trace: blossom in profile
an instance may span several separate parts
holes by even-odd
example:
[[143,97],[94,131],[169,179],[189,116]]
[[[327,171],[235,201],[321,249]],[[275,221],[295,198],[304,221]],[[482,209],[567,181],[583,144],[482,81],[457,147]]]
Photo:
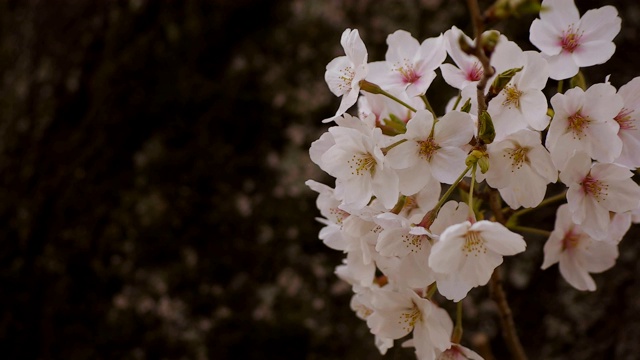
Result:
[[613,267],[618,256],[618,248],[616,243],[611,241],[597,241],[585,232],[581,226],[573,222],[571,212],[568,204],[563,204],[558,208],[556,216],[555,227],[544,247],[544,259],[541,269],[546,269],[558,262],[560,272],[564,279],[572,286],[579,290],[586,291],[595,291],[596,285],[590,273],[599,273]]
[[615,51],[614,37],[621,31],[621,20],[615,7],[607,6],[587,11],[581,18],[573,0],[543,0],[539,19],[535,19],[530,28],[530,42],[538,48],[549,63],[550,77],[556,80],[567,79],[577,74],[580,68],[604,63],[609,60]]
[[618,89],[618,95],[622,97],[623,101],[623,107],[614,119],[619,125],[618,137],[622,140],[622,150],[621,154],[614,162],[633,169],[640,167],[640,130],[640,77],[636,77]]
[[368,54],[364,43],[361,39],[357,30],[346,29],[343,33],[341,39],[341,43],[346,55],[334,58],[326,67],[325,80],[331,92],[337,96],[342,98],[340,105],[336,113],[333,117],[323,120],[323,122],[330,122],[347,111],[352,106],[357,102],[360,89],[360,81],[364,79],[368,72],[367,60]]

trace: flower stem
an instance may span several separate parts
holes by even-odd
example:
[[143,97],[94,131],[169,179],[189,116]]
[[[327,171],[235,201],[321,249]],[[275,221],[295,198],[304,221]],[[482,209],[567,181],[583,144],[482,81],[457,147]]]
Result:
[[435,206],[431,211],[427,212],[421,221],[418,225],[427,228],[431,225],[435,219],[441,206],[443,205],[454,190],[461,181],[472,167],[474,165],[469,165],[448,189]]
[[381,90],[380,93],[381,94],[391,99],[404,106],[411,111],[415,113],[417,110],[408,104],[399,99],[391,94],[383,90]]
[[515,231],[528,233],[540,235],[547,237],[549,237],[551,233],[551,232],[545,230],[534,228],[523,226],[514,225],[512,226],[508,226],[508,228]]
[[469,200],[468,204],[469,208],[469,215],[471,219],[475,219],[475,212],[473,207],[474,189],[475,182],[476,178],[476,172],[477,162],[474,162],[472,166],[471,173],[472,171],[472,176],[469,193]]
[[[564,199],[566,198],[566,189],[565,191],[545,199],[537,206],[534,208],[524,208],[514,212],[512,215],[514,217],[518,217],[533,211],[534,210]],[[511,208],[506,208],[502,210],[503,213]]]
[[453,343],[459,344],[462,338],[463,333],[462,320],[462,300],[456,303],[456,322],[451,341]]
[[388,146],[381,149],[381,150],[385,156],[386,155],[388,151],[397,146],[407,141],[407,139],[402,139]]
[[432,114],[434,118],[434,122],[437,121],[437,116],[431,105],[428,100],[425,94],[422,94],[421,97],[426,107]]

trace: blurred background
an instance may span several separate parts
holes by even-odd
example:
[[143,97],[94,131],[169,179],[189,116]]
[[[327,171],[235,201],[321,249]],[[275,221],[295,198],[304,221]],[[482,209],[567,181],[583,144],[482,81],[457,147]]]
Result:
[[[7,359],[412,359],[412,351],[397,346],[381,357],[366,326],[349,308],[351,289],[332,273],[343,257],[319,241],[315,194],[303,185],[307,178],[334,185],[308,158],[308,146],[329,127],[320,121],[334,113],[340,100],[330,93],[324,81],[325,64],[343,53],[339,41],[344,28],[358,28],[373,61],[384,59],[386,35],[403,28],[420,40],[437,35],[455,25],[471,34],[465,2],[436,0],[352,1],[270,0],[57,2],[59,1],[0,1],[0,219],[0,354]],[[632,230],[622,243],[617,267],[596,277],[598,289],[594,294],[575,291],[560,278],[557,267],[541,272],[543,238],[528,237],[528,252],[506,262],[506,286],[522,341],[532,359],[639,359],[640,347],[640,282],[638,230]],[[601,82],[608,73],[617,88],[640,73],[638,59],[640,6],[636,0],[616,1],[624,26],[615,41],[619,49],[609,63],[585,70],[589,82]],[[500,335],[495,308],[484,289],[478,288],[465,301],[465,345],[483,344],[499,359],[509,358]],[[528,50],[528,28],[535,15],[499,23],[498,27]],[[439,78],[428,95],[438,111],[452,93]],[[552,229],[554,214],[542,211],[528,218],[543,229]],[[607,2],[579,0],[581,13]]]

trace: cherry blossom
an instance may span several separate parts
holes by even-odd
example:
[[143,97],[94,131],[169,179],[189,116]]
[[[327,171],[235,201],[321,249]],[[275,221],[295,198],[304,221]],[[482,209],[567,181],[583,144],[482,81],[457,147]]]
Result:
[[424,94],[436,76],[435,69],[439,67],[446,58],[445,42],[443,36],[425,39],[421,44],[408,32],[403,30],[398,30],[387,37],[388,49],[386,53],[386,61],[374,62],[369,64],[370,68],[370,75],[367,79],[387,90],[400,89],[405,91],[409,97],[413,97]]
[[640,138],[640,77],[636,77],[619,89],[618,94],[623,98],[623,107],[613,119],[619,124],[618,136],[622,142],[622,150],[620,155],[614,162],[632,168],[636,168],[640,167]]
[[417,112],[407,125],[406,133],[397,137],[397,139],[407,140],[388,151],[387,157],[391,167],[398,169],[407,169],[403,175],[411,181],[409,195],[414,190],[422,189],[428,183],[431,176],[440,182],[450,184],[455,180],[466,167],[465,163],[466,153],[461,148],[468,143],[473,135],[473,123],[471,118],[468,114],[456,111],[449,112],[435,124],[431,113],[423,110]]
[[504,200],[511,208],[516,209],[521,206],[528,207],[536,207],[544,198],[548,184],[556,181],[558,177],[558,172],[553,164],[550,154],[541,144],[540,133],[524,129],[508,136],[505,140],[490,144],[487,148],[490,160],[490,166],[486,176],[487,183],[492,187],[498,189]]
[[615,164],[593,163],[585,153],[579,151],[568,163],[564,170],[560,174],[560,180],[568,186],[567,199],[574,223],[582,225],[582,229],[595,239],[601,240],[607,237],[610,221],[610,212],[625,212],[640,208],[640,187],[631,179],[632,173],[626,168]]
[[547,113],[547,99],[542,91],[547,83],[548,75],[548,64],[538,53],[530,51],[522,52],[520,49],[519,54],[515,54],[502,58],[511,60],[510,65],[505,66],[522,67],[521,71],[514,76],[507,85],[489,104],[488,110],[492,117],[496,133],[496,140],[502,139],[509,134],[528,127],[541,131],[547,127],[550,119]]
[[413,340],[410,344],[415,347],[419,358],[435,358],[436,351],[443,351],[449,348],[451,344],[449,337],[453,328],[453,324],[447,312],[434,304],[430,300],[419,297],[414,291],[405,288],[397,291],[383,290],[377,291],[371,302],[375,310],[367,319],[367,323],[373,334],[392,339],[398,339],[413,332]]
[[430,234],[427,230],[420,226],[414,226],[411,221],[399,215],[391,213],[383,213],[376,217],[375,222],[383,227],[384,230],[380,233],[375,247],[380,255],[389,257],[392,256],[402,259],[394,268],[389,270],[392,274],[385,273],[391,278],[396,279],[395,283],[402,283],[414,288],[423,288],[434,282],[433,272],[428,265],[428,259],[431,249]]
[[358,30],[345,29],[341,37],[341,43],[346,55],[335,58],[326,65],[325,80],[332,93],[342,98],[340,105],[336,113],[333,117],[323,120],[323,122],[329,122],[343,114],[353,105],[357,102],[360,87],[359,82],[365,78],[368,72],[367,60],[368,54],[364,43],[361,39]]
[[378,197],[387,208],[392,208],[398,199],[398,178],[396,173],[389,167],[384,164],[385,160],[381,149],[376,140],[383,135],[378,127],[372,131],[372,136],[368,136],[355,129],[338,126],[328,128],[335,141],[335,145],[331,146],[320,158],[325,167],[325,171],[336,178],[336,192],[341,195],[345,204],[361,208],[369,203],[372,195]]
[[433,245],[429,259],[429,265],[436,273],[451,274],[457,274],[462,287],[466,286],[471,288],[487,284],[495,268],[503,262],[503,256],[516,254],[525,250],[526,244],[522,236],[510,231],[501,224],[485,220],[472,223],[468,221],[449,226],[440,236],[439,241]]
[[446,350],[437,356],[436,360],[484,360],[481,356],[475,352],[465,347],[458,344],[452,344],[451,348]]
[[562,170],[570,157],[577,151],[583,151],[597,161],[610,163],[620,156],[622,148],[622,142],[618,136],[619,124],[613,119],[623,107],[622,98],[616,94],[615,88],[609,84],[601,83],[590,87],[585,91],[579,88],[572,88],[564,94],[558,93],[550,99],[555,114],[551,122],[545,144],[551,155],[556,168]]
[[542,53],[549,63],[550,75],[552,79],[559,80],[569,78],[577,74],[580,67],[586,67],[603,63],[610,59],[615,51],[614,37],[621,31],[621,20],[616,9],[612,6],[607,6],[587,11],[581,18],[573,0],[545,0],[541,3],[543,9],[540,13],[540,19],[535,19],[530,28],[530,40]]
[[312,180],[308,180],[304,183],[318,193],[316,204],[324,218],[315,218],[320,222],[325,225],[320,231],[319,238],[330,248],[343,251],[347,249],[347,244],[342,235],[342,227],[343,221],[351,214],[339,208],[341,201],[335,197],[334,190],[328,186]]
[[541,268],[546,269],[555,263],[559,263],[560,273],[567,282],[578,290],[595,291],[596,285],[589,273],[600,273],[612,267],[618,256],[618,245],[612,242],[594,240],[580,225],[575,224],[572,220],[572,216],[569,205],[565,204],[558,207],[554,229],[544,247],[544,260]]
[[446,46],[447,52],[456,65],[445,63],[440,66],[443,78],[451,86],[461,90],[479,81],[483,75],[482,65],[477,58],[462,51],[459,44],[460,37],[470,45],[473,41],[454,25],[451,29],[446,31],[444,35],[446,42]]

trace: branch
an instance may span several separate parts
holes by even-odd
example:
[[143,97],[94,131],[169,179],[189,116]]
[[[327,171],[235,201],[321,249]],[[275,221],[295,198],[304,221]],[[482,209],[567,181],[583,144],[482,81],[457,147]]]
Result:
[[[508,303],[505,292],[502,286],[502,276],[500,272],[500,266],[494,270],[490,280],[489,287],[490,297],[497,305],[500,316],[500,320],[503,337],[511,354],[513,359],[522,360],[526,360],[527,358],[522,346],[516,330],[511,310]],[[505,218],[501,210],[501,199],[498,190],[492,190],[490,196],[490,206],[497,221],[504,225],[508,219]]]
[[483,68],[483,76],[480,80],[477,85],[478,109],[478,115],[487,109],[487,105],[484,93],[484,89],[485,89],[489,79],[493,76],[495,72],[493,68],[490,64],[490,59],[485,53],[482,46],[482,35],[484,28],[484,20],[480,12],[477,0],[467,0],[468,5],[474,30],[475,42],[473,50],[473,55],[477,57]]

